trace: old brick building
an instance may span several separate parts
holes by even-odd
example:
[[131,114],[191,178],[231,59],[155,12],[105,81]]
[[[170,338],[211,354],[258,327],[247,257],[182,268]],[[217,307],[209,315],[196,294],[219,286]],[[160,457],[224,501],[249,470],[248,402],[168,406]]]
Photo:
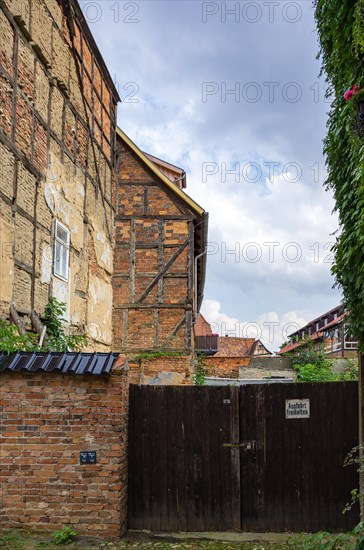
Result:
[[273,354],[265,347],[261,341],[253,338],[249,338],[222,336],[213,333],[210,325],[200,313],[195,327],[196,339],[196,351],[203,356],[203,362],[207,370],[207,376],[226,378],[239,378],[242,367],[249,367],[254,358],[271,357]]
[[1,176],[0,199],[0,318],[7,318],[12,304],[12,316],[21,314],[30,327],[31,312],[42,313],[50,295],[67,303],[67,316],[70,323],[88,334],[92,349],[108,350],[112,342],[111,313],[112,293],[113,239],[112,174],[113,169],[117,92],[76,0],[3,0],[0,5],[0,156]]
[[140,357],[132,367],[132,381],[146,383],[189,383],[194,361],[194,337],[193,324],[201,304],[205,274],[205,249],[207,234],[207,213],[183,191],[185,176],[184,171],[142,152],[121,130],[117,131],[116,218],[114,268],[114,349],[123,353],[129,358]]

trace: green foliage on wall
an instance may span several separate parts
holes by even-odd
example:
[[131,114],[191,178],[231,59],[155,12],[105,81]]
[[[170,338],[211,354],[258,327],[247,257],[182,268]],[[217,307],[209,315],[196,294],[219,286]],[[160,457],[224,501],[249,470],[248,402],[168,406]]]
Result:
[[[334,246],[335,260],[332,270],[338,285],[343,291],[345,302],[350,312],[350,321],[353,334],[364,346],[364,180],[364,138],[359,136],[356,127],[356,107],[358,100],[364,98],[364,0],[315,0],[315,12],[320,44],[320,55],[328,86],[327,96],[333,99],[329,115],[327,136],[324,145],[328,173],[326,186],[333,190],[335,201],[340,223],[340,233]],[[358,86],[358,93],[346,102],[344,95],[347,89]]]
[[347,360],[347,366],[343,372],[336,372],[333,368],[333,360],[329,359],[322,349],[317,349],[313,346],[312,342],[308,341],[299,354],[292,356],[292,366],[297,372],[297,382],[325,382],[348,381],[353,381],[358,379],[358,363],[354,360]]
[[192,376],[192,381],[194,385],[198,385],[201,386],[205,385],[206,381],[206,377],[208,374],[208,367],[205,361],[204,360],[204,356],[200,354],[196,354],[196,360],[195,365],[194,372]]
[[12,353],[18,351],[33,351],[37,349],[38,345],[39,335],[29,332],[24,335],[20,335],[18,331],[16,326],[6,321],[0,320],[0,351],[5,352]]
[[87,342],[86,336],[82,334],[78,335],[70,335],[66,333],[64,315],[66,311],[66,304],[62,302],[58,302],[55,298],[51,298],[45,309],[43,322],[46,327],[46,337],[41,348],[39,344],[39,335],[32,332],[28,332],[24,335],[20,335],[16,326],[6,321],[0,320],[0,351],[11,353],[18,351],[79,351]]

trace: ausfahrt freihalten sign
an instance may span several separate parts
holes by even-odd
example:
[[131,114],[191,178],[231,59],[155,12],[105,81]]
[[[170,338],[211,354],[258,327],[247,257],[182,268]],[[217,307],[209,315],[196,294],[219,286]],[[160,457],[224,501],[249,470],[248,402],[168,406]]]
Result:
[[295,419],[299,418],[301,419],[310,418],[310,399],[291,399],[285,401],[285,415],[286,419]]

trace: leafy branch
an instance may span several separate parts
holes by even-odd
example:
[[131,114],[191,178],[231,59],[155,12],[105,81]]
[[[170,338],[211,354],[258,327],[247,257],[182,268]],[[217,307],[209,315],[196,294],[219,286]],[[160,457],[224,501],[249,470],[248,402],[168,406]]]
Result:
[[44,316],[43,320],[46,327],[46,337],[41,347],[39,343],[39,335],[30,331],[23,335],[19,334],[16,326],[6,321],[0,320],[0,351],[9,353],[13,353],[19,351],[78,351],[87,344],[87,337],[83,334],[67,334],[65,329],[66,321],[64,317],[66,310],[66,304],[58,301],[54,298],[51,298],[45,308]]

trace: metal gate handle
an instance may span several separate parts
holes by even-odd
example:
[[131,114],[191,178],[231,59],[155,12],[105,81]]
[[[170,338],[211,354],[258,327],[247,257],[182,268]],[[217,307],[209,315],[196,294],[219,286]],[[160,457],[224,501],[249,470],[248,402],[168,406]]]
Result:
[[242,448],[246,450],[255,451],[256,449],[256,441],[252,440],[252,441],[243,442],[239,443],[225,443],[224,442],[223,447],[234,448]]

